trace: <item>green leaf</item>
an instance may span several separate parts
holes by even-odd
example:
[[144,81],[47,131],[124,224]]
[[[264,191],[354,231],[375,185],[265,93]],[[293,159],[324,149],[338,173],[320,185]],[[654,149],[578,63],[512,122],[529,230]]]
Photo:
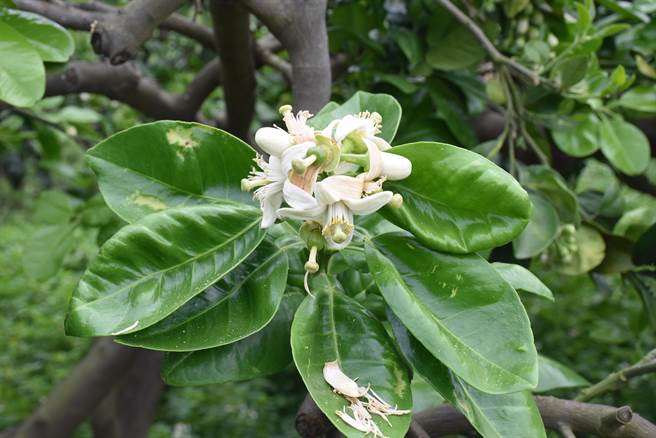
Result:
[[418,373],[428,381],[447,401],[462,412],[481,435],[487,438],[504,438],[525,436],[533,438],[546,437],[545,432],[539,412],[529,390],[506,394],[490,394],[480,391],[468,384],[452,372],[438,360],[432,356],[420,342],[405,329],[397,319],[392,316],[391,320],[394,333],[403,354],[414,367]]
[[268,241],[264,241],[247,259],[204,292],[194,297],[166,318],[143,330],[118,337],[119,342],[128,345],[167,351],[190,351],[210,348],[232,343],[248,336],[263,328],[273,317],[279,306],[287,283],[288,263],[286,251],[302,249],[299,244],[278,248]]
[[234,381],[241,381],[276,373],[286,368],[292,362],[291,349],[289,341],[291,325],[294,314],[303,296],[299,293],[292,293],[285,296],[273,320],[260,331],[234,343],[209,349],[183,353],[173,352],[166,355],[163,363],[162,374],[163,379],[168,385],[187,386],[224,383]]
[[54,276],[59,270],[63,262],[64,258],[72,248],[75,242],[72,238],[72,234],[75,228],[75,224],[66,222],[52,225],[47,225],[39,229],[31,237],[25,248],[23,255],[23,269],[29,276],[37,280],[42,281],[46,280]]
[[56,113],[54,119],[60,122],[79,124],[99,123],[102,119],[102,116],[96,111],[92,109],[75,106],[66,106]]
[[554,141],[560,150],[571,156],[578,157],[584,157],[596,152],[599,147],[598,136],[599,119],[592,113],[579,113],[570,117],[560,120],[558,125],[553,129],[552,133]]
[[387,304],[408,329],[433,355],[469,384],[483,391],[491,393],[507,393],[535,387],[537,383],[537,357],[528,318],[516,292],[495,270],[486,260],[475,254],[459,255],[441,253],[425,247],[410,237],[392,234],[386,234],[366,243],[366,254],[368,265]]
[[332,120],[340,118],[350,114],[355,114],[366,111],[373,112],[378,112],[382,117],[382,126],[381,131],[378,136],[391,143],[395,136],[400,122],[402,109],[399,103],[393,96],[386,94],[375,94],[359,91],[341,105],[335,107],[332,102],[327,105],[331,105],[331,110],[326,110],[322,109],[319,113],[307,121],[309,125],[317,129],[324,129]]
[[613,229],[613,233],[622,236],[624,236],[636,242],[656,221],[656,209],[647,206],[626,211],[620,218],[615,225]]
[[552,80],[557,81],[562,89],[567,89],[585,78],[591,60],[591,56],[587,54],[583,55],[576,55],[567,57],[556,64],[551,72],[550,77]]
[[624,93],[620,98],[617,103],[621,106],[625,108],[637,111],[652,113],[656,113],[656,85],[641,85],[633,88]]
[[530,271],[522,266],[514,264],[496,262],[491,264],[504,280],[506,280],[516,291],[520,290],[538,295],[548,299],[554,301],[553,295],[550,289],[537,277]]
[[533,207],[532,215],[530,222],[520,235],[513,242],[513,246],[514,256],[519,259],[529,258],[537,255],[541,253],[551,244],[558,234],[559,223],[558,214],[549,201],[539,194],[533,193],[529,194]]
[[539,371],[538,386],[534,391],[540,393],[562,388],[572,388],[590,385],[588,381],[577,373],[564,365],[554,360],[538,354]]
[[10,26],[16,31],[23,35],[37,52],[43,61],[52,62],[66,62],[74,52],[74,42],[72,37],[67,30],[55,22],[40,15],[29,12],[13,9],[0,9],[0,22]]
[[78,286],[72,296],[66,321],[66,334],[78,336],[95,336],[124,334],[145,328],[161,320],[237,266],[256,248],[264,237],[264,233],[259,227],[261,217],[257,209],[230,203],[196,206],[168,210],[147,216],[136,224],[126,226],[105,243],[82,277]]
[[485,51],[471,31],[450,15],[448,11],[441,9],[439,14],[435,14],[432,19],[427,37],[429,46],[426,56],[426,62],[435,69],[448,71],[457,70],[469,67],[481,61],[485,56]]
[[394,147],[386,151],[404,156],[412,162],[413,170],[411,175],[404,180],[385,182],[385,188],[401,194],[404,199],[403,206],[398,209],[387,208],[382,212],[390,221],[411,232],[423,243],[438,250],[457,253],[468,253],[498,246],[507,243],[519,234],[526,225],[530,216],[531,207],[528,196],[513,177],[490,161],[474,152],[443,143],[421,142]]
[[439,117],[445,120],[446,124],[462,146],[470,148],[478,143],[472,124],[466,115],[463,109],[463,105],[458,102],[459,98],[444,82],[437,80],[431,80],[426,87],[433,101],[438,113]]
[[561,220],[566,223],[573,223],[577,224],[581,221],[578,209],[578,201],[575,193],[570,189],[565,181],[559,173],[545,165],[534,165],[522,168],[520,172],[520,180],[523,186],[531,190],[538,191],[547,198],[556,209]]
[[562,274],[571,275],[578,275],[588,272],[598,266],[604,260],[606,245],[600,233],[592,227],[582,226],[576,230],[574,235],[576,251],[574,251],[572,260],[562,260],[556,264],[555,269]]
[[[369,386],[387,402],[401,409],[410,409],[412,404],[410,381],[404,364],[382,324],[358,303],[335,288],[330,278],[323,274],[314,277],[311,288],[314,297],[308,295],[297,311],[292,325],[291,340],[294,361],[309,392],[316,404],[339,430],[349,438],[365,436],[345,423],[334,413],[349,405],[347,400],[334,392],[324,379],[322,373],[325,363],[337,360],[344,373],[365,387]],[[375,414],[374,421],[387,437],[403,437],[408,429],[411,419],[409,415],[390,416],[391,427]]]
[[649,163],[650,153],[650,146],[648,140],[642,131],[632,124],[626,122],[617,116],[611,119],[606,117],[602,117],[599,140],[601,149],[604,155],[615,168],[628,175],[637,175],[643,173],[646,169]]
[[37,52],[26,38],[7,24],[0,22],[0,99],[14,106],[21,107],[31,106],[43,96],[45,89],[45,71],[42,60]]
[[240,180],[247,176],[253,164],[254,152],[246,143],[226,132],[196,123],[168,121],[159,121],[134,127],[118,133],[106,139],[87,152],[88,163],[97,175],[100,189],[107,203],[120,217],[128,222],[133,222],[151,213],[178,206],[204,204],[228,200],[247,203],[251,202],[251,195],[241,190]]
[[71,218],[74,212],[72,198],[65,193],[60,191],[49,190],[41,193],[35,203],[33,215],[32,217],[35,221],[40,223],[55,224],[67,223]]
[[394,39],[408,60],[411,66],[417,65],[423,59],[423,52],[421,40],[418,34],[408,29],[400,28],[391,33],[391,35]]

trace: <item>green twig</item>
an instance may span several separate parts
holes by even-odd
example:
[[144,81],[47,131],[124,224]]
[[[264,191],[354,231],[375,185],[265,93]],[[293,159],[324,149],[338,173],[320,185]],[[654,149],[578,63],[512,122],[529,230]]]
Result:
[[487,37],[484,32],[476,23],[449,0],[437,0],[445,8],[473,34],[477,38],[494,63],[501,64],[508,66],[513,71],[526,78],[534,85],[544,84],[557,90],[558,86],[554,82],[541,76],[536,72],[502,54]]
[[628,367],[622,369],[609,375],[599,382],[591,386],[580,391],[575,400],[583,402],[587,401],[607,392],[617,389],[618,386],[626,382],[630,379],[647,374],[656,372],[656,348],[648,353],[645,357],[638,362]]

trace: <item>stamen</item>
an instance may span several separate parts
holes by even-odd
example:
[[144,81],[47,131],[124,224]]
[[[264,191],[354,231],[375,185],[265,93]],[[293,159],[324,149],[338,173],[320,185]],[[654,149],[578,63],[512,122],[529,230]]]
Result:
[[241,190],[244,191],[249,192],[255,188],[264,186],[270,183],[271,181],[265,178],[256,178],[252,179],[244,178],[241,181]]
[[317,160],[317,155],[312,154],[307,157],[303,159],[296,159],[292,160],[292,167],[295,173],[299,174],[303,174],[307,169],[311,165]]

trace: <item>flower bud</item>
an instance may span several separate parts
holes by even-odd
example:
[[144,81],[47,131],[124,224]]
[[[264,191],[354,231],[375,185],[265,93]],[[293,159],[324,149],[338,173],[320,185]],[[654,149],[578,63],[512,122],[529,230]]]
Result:
[[392,198],[388,204],[391,208],[393,208],[397,209],[401,207],[403,203],[403,198],[401,194],[395,193]]
[[412,163],[407,158],[400,155],[385,152],[381,152],[382,160],[382,175],[386,177],[389,180],[401,180],[409,176],[412,171]]
[[279,157],[281,156],[284,150],[291,146],[291,139],[288,133],[281,129],[269,127],[265,127],[258,129],[255,135],[255,143],[267,153],[274,156]]

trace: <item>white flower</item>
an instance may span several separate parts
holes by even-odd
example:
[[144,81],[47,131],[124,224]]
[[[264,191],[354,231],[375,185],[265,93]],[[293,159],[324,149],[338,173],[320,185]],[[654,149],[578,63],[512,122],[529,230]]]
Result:
[[386,152],[380,152],[381,160],[381,173],[388,180],[401,180],[407,178],[412,173],[412,164],[410,160],[400,155]]
[[356,115],[348,115],[344,117],[335,125],[333,134],[336,142],[341,142],[347,137],[354,134],[363,138],[370,138],[375,136],[380,130],[382,119],[379,113],[375,112],[371,113],[367,112],[363,112]]
[[258,129],[255,135],[255,142],[263,151],[270,155],[281,157],[285,150],[295,144],[302,144],[310,141],[314,141],[314,129],[307,125],[307,120],[313,116],[307,111],[299,111],[295,117],[292,112],[292,107],[289,105],[284,105],[279,110],[282,115],[288,132],[278,127],[265,127]]
[[[283,193],[285,185],[293,185],[288,178],[292,167],[292,162],[297,159],[306,155],[308,149],[315,144],[309,142],[290,147],[285,150],[280,158],[274,155],[271,155],[268,162],[264,160],[262,156],[258,155],[255,159],[255,161],[260,170],[253,169],[249,177],[241,180],[242,190],[247,191],[257,188],[254,193],[254,199],[259,201],[263,216],[261,224],[261,228],[267,228],[273,225],[278,216],[277,211],[281,207],[283,200]],[[312,186],[316,178],[316,174],[311,182]]]
[[322,233],[326,240],[328,248],[338,250],[343,249],[352,241],[354,226],[353,219],[354,215],[367,215],[376,211],[392,200],[393,193],[389,191],[379,191],[368,196],[363,196],[366,192],[369,182],[361,178],[342,175],[334,175],[316,183],[315,188],[315,198],[295,185],[285,185],[284,190],[285,201],[292,207],[278,210],[278,216],[304,220],[314,220],[323,225]]
[[257,130],[255,134],[255,142],[263,151],[272,156],[280,157],[285,150],[292,145],[292,139],[290,135],[280,128],[268,127],[264,127]]

